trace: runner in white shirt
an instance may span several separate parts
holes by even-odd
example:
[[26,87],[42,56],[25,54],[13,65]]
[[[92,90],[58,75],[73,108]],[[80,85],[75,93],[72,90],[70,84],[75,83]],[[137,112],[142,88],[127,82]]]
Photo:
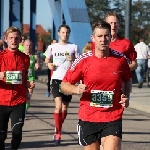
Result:
[[[68,69],[71,65],[75,58],[79,56],[78,46],[67,42],[71,31],[69,26],[67,25],[61,25],[58,30],[59,42],[49,46],[48,47],[45,54],[46,56],[45,63],[47,63],[49,69],[53,71],[51,79],[52,79],[52,83],[51,88],[52,86],[52,92],[54,99],[55,103],[54,118],[55,129],[54,140],[55,144],[60,144],[61,136],[61,131],[62,125],[67,115],[67,109],[72,98],[72,95],[65,95],[60,91],[60,87],[62,80],[66,73]],[[52,61],[53,63],[50,62]]]

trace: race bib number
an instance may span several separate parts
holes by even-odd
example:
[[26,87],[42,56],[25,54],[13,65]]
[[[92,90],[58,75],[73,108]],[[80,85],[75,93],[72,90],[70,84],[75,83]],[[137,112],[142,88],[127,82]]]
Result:
[[107,108],[112,107],[113,107],[113,102],[114,92],[112,91],[107,91],[95,90],[91,90],[91,99],[90,106],[99,107]]
[[6,71],[6,83],[9,84],[22,84],[22,72],[20,71]]
[[28,77],[32,77],[33,75],[33,70],[32,69],[28,69]]

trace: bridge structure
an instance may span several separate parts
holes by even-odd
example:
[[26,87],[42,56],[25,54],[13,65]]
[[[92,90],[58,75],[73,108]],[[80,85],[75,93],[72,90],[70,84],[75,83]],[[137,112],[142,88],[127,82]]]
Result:
[[[50,8],[52,15],[52,19],[51,17],[53,23],[49,26],[52,26],[52,32],[51,36],[52,40],[54,38],[58,39],[58,27],[62,24],[66,24],[70,26],[71,30],[69,41],[69,42],[77,44],[79,47],[81,53],[82,49],[86,43],[90,40],[90,36],[92,32],[89,18],[87,8],[85,2],[85,0],[48,0]],[[22,32],[23,14],[23,0],[9,0],[9,26],[15,26],[19,28]],[[36,7],[37,1],[35,0],[30,0],[30,39],[32,40],[33,44],[33,49],[35,49],[36,37]],[[4,31],[4,0],[0,0],[0,18],[1,16],[0,23],[0,36],[3,37]],[[43,11],[43,18],[44,16],[45,15]]]

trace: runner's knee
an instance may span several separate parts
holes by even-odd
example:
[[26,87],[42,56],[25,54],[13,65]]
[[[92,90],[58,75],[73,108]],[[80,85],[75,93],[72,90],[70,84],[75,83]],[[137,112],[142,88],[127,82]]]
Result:
[[13,126],[12,131],[12,137],[16,139],[17,141],[17,139],[20,140],[22,139],[22,131],[23,123],[19,122],[21,123],[17,123]]
[[55,106],[55,111],[60,112],[62,111],[62,107],[60,106]]

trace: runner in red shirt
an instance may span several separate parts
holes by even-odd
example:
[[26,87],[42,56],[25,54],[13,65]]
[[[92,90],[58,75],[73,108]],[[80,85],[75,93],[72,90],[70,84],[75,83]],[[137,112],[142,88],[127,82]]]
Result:
[[136,59],[137,55],[133,45],[131,41],[128,39],[120,37],[117,36],[119,28],[120,30],[120,25],[119,21],[120,19],[119,15],[115,12],[110,12],[105,16],[104,20],[110,24],[111,26],[111,37],[110,48],[122,53],[126,56],[129,61],[129,66],[131,71],[135,70],[137,67]]
[[[111,25],[111,37],[110,48],[122,53],[125,55],[128,61],[129,66],[131,71],[135,70],[137,68],[137,64],[136,60],[137,54],[131,41],[128,39],[122,37],[118,37],[118,32],[120,28],[120,19],[119,15],[115,12],[111,12],[107,13],[104,19],[107,22]],[[129,92],[132,92],[132,81],[131,84],[131,91]]]
[[5,143],[4,145],[7,135],[7,130],[9,118],[11,119],[12,136],[11,145],[11,149],[16,150],[18,149],[22,139],[22,129],[24,122],[25,113],[26,97],[27,89],[28,87],[32,87],[35,85],[31,84],[31,86],[27,81],[27,72],[29,65],[30,61],[28,56],[18,50],[18,47],[21,40],[21,33],[17,27],[12,26],[6,30],[5,39],[8,45],[8,48],[0,52],[0,150],[4,150],[5,148]]
[[[79,118],[78,128],[79,144],[83,145],[85,150],[99,150],[101,143],[106,150],[114,149],[121,150],[122,126],[122,115],[125,107],[129,107],[129,101],[128,96],[130,92],[130,83],[131,73],[127,62],[122,53],[114,54],[113,50],[109,49],[109,46],[111,34],[110,35],[111,28],[109,24],[104,21],[102,22],[98,22],[93,25],[93,33],[92,38],[95,43],[95,51],[90,51],[81,55],[76,59],[67,72],[65,76],[61,85],[61,91],[68,95],[77,94],[82,94],[80,99]],[[123,94],[121,93],[122,79],[125,83],[125,89],[123,89]],[[80,85],[74,85],[79,81],[80,81]]]

